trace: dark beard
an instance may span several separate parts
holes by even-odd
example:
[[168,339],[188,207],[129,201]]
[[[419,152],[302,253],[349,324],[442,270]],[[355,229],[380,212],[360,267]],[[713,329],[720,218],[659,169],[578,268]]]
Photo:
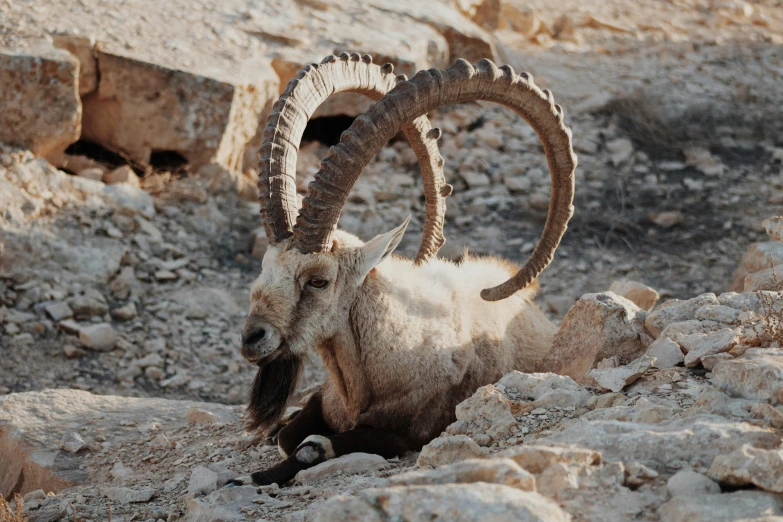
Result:
[[259,369],[252,385],[247,408],[248,416],[248,430],[256,432],[265,432],[280,419],[285,410],[288,400],[294,392],[302,366],[302,362],[300,358],[287,353],[281,355]]

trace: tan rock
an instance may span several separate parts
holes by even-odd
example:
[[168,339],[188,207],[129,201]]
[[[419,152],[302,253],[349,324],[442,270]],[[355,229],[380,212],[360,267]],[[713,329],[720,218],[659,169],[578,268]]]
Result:
[[[41,487],[47,491],[56,490],[66,481],[80,483],[87,479],[87,465],[84,452],[72,455],[67,459],[58,458],[63,433],[76,432],[88,425],[90,437],[114,443],[139,432],[137,428],[129,429],[128,423],[140,426],[155,425],[167,430],[174,430],[186,425],[188,407],[193,406],[212,412],[217,416],[236,422],[240,418],[234,407],[189,401],[95,395],[84,391],[64,389],[54,389],[40,392],[18,393],[0,396],[0,432],[4,429],[29,453],[29,463],[39,467],[51,477],[53,472],[59,485],[55,488],[48,488],[44,481],[36,487],[30,482],[31,490]],[[3,443],[0,439],[0,459],[2,454]]]
[[704,356],[701,361],[703,367],[707,370],[711,370],[719,363],[724,361],[733,359],[734,356],[726,352],[716,354]]
[[498,456],[510,459],[529,472],[537,475],[541,473],[553,464],[560,464],[586,466],[601,465],[601,452],[571,446],[561,445],[524,445],[507,449],[499,453]]
[[628,363],[644,353],[645,348],[640,338],[643,329],[640,308],[630,301],[611,292],[595,294],[585,294],[571,308],[564,318],[561,326],[554,338],[551,351],[539,364],[537,371],[550,372],[568,376],[578,382],[582,382],[587,372],[599,361],[618,355],[621,364]]
[[685,219],[682,213],[678,211],[665,211],[661,212],[648,214],[648,218],[655,224],[663,228],[670,228],[682,224],[685,220]]
[[66,32],[52,35],[54,45],[71,53],[78,59],[80,65],[79,72],[79,85],[78,92],[80,96],[84,96],[95,90],[98,84],[98,75],[97,62],[94,55],[95,40],[91,37]]
[[636,281],[614,281],[608,290],[631,301],[644,310],[651,310],[660,297],[659,293],[653,288]]
[[379,455],[357,452],[328,460],[310,468],[300,471],[295,478],[298,483],[303,484],[311,484],[325,478],[335,476],[338,472],[347,475],[351,474],[375,472],[386,468],[389,464],[384,458]]
[[96,325],[83,326],[79,331],[79,338],[83,345],[88,348],[99,351],[110,351],[115,347],[119,339],[118,333],[110,324],[106,323],[94,324]]
[[767,450],[754,448],[747,444],[726,455],[718,455],[714,460],[708,472],[710,477],[720,482],[734,486],[741,486],[751,484],[771,492],[783,493],[783,450],[777,449]]
[[112,150],[125,153],[139,161],[148,163],[154,151],[173,151],[183,156],[195,170],[208,163],[216,163],[232,170],[242,170],[245,148],[258,132],[260,119],[265,106],[277,93],[278,80],[268,63],[261,60],[247,65],[243,75],[201,75],[144,62],[120,53],[103,49],[96,52],[100,75],[98,89],[84,99],[83,137]]
[[131,167],[127,165],[123,165],[103,175],[103,182],[109,185],[120,183],[127,183],[132,186],[136,187],[140,187],[140,180]]
[[502,393],[491,384],[480,388],[469,398],[456,406],[456,421],[466,421],[476,426],[480,432],[485,433],[494,439],[508,436],[516,422],[511,412],[509,401],[504,398]]
[[775,216],[767,219],[762,222],[762,225],[769,236],[773,239],[779,241],[783,241],[783,216]]
[[679,344],[662,335],[650,345],[645,355],[651,357],[655,358],[654,367],[664,369],[676,366],[684,361],[684,357]]
[[773,521],[776,516],[783,515],[783,500],[777,495],[759,491],[738,491],[716,495],[677,496],[662,506],[658,511],[661,522],[731,522],[741,520]]
[[667,480],[667,489],[672,497],[692,497],[700,495],[715,494],[720,494],[721,490],[718,484],[703,474],[697,473],[689,469],[684,469],[679,471]]
[[44,44],[22,50],[0,49],[0,108],[0,141],[24,147],[54,163],[59,162],[65,149],[79,138],[81,130],[82,106],[78,93],[79,62],[69,53]]
[[768,291],[780,291],[783,286],[783,265],[776,265],[776,267],[763,270],[747,275],[744,280],[743,292]]
[[526,491],[535,491],[535,478],[512,460],[504,458],[487,459],[470,459],[439,467],[430,471],[415,471],[401,474],[390,478],[387,484],[394,486],[464,484],[480,482],[504,485]]
[[455,4],[462,13],[484,29],[491,31],[498,29],[501,10],[501,3],[506,4],[498,0],[455,0]]
[[535,409],[539,407],[548,408],[554,407],[561,408],[571,407],[578,408],[586,404],[591,397],[591,393],[583,386],[566,376],[549,373],[523,373],[516,370],[505,375],[497,384],[498,387],[503,387],[508,391],[514,391],[524,397],[533,399],[532,405]]
[[619,392],[626,386],[630,385],[641,377],[655,362],[655,358],[645,355],[626,365],[614,368],[598,369],[593,369],[587,374],[591,377],[600,385],[602,389],[614,392]]
[[579,422],[567,426],[564,430],[537,440],[536,444],[569,444],[601,452],[604,461],[640,461],[659,472],[670,467],[672,462],[683,461],[708,467],[717,455],[731,452],[745,444],[767,449],[778,448],[779,438],[772,430],[741,422],[734,422],[715,415],[694,415],[686,418],[673,418],[654,424],[644,424],[611,420],[595,420]]
[[660,336],[665,328],[671,324],[684,321],[693,320],[696,310],[705,305],[713,304],[714,305],[720,304],[716,296],[711,293],[707,293],[688,300],[682,301],[674,299],[665,302],[661,304],[645,318],[644,323],[645,328],[656,338]]
[[103,490],[104,495],[110,500],[121,504],[138,503],[147,502],[157,495],[152,487],[148,487],[137,489],[126,487],[108,487]]
[[499,19],[499,28],[512,30],[526,38],[531,38],[541,30],[542,22],[537,12],[533,9],[525,9],[504,1],[501,5],[501,13]]
[[456,435],[452,436],[440,437],[435,439],[423,447],[417,460],[417,464],[422,467],[427,466],[436,467],[468,459],[485,457],[489,454],[486,449],[481,447],[474,441],[466,435]]
[[733,281],[729,289],[735,292],[743,292],[745,280],[746,276],[772,267],[783,266],[783,242],[779,241],[766,241],[751,244],[742,259],[739,266],[735,272]]
[[534,492],[523,491],[503,485],[480,483],[435,486],[399,486],[364,490],[354,497],[337,496],[331,498],[315,511],[313,522],[339,522],[356,521],[379,522],[386,520],[404,520],[410,522],[421,522],[437,520],[460,522],[487,520],[489,515],[494,522],[519,522],[538,521],[565,522],[571,519],[557,504]]
[[767,401],[773,404],[779,403],[783,404],[783,349],[749,349],[739,357],[721,362],[712,369],[712,378],[714,385],[731,396]]
[[681,338],[678,343],[686,353],[684,360],[686,367],[694,367],[701,363],[702,358],[711,355],[726,352],[736,345],[740,340],[741,330],[738,328],[725,328],[717,331],[704,334],[698,333],[688,335]]

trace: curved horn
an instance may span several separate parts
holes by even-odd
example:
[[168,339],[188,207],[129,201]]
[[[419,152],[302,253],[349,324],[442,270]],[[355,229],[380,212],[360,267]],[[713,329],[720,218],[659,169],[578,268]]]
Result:
[[572,150],[570,129],[563,124],[563,111],[554,101],[551,92],[539,89],[527,73],[516,75],[510,66],[497,67],[489,60],[481,60],[474,66],[461,58],[446,70],[419,71],[411,80],[400,83],[364,114],[358,117],[323,161],[305,200],[294,231],[294,246],[305,252],[314,252],[328,249],[330,235],[339,217],[345,200],[360,172],[373,156],[407,121],[443,105],[476,100],[494,101],[513,109],[533,127],[542,142],[551,174],[552,186],[548,216],[542,236],[527,262],[516,274],[503,284],[481,291],[482,298],[489,301],[502,300],[530,284],[550,262],[573,214],[574,174],[577,159]]
[[[264,131],[260,154],[258,185],[262,219],[268,239],[272,245],[291,236],[298,211],[295,177],[298,147],[307,122],[315,111],[330,95],[340,92],[354,92],[363,94],[377,101],[405,77],[394,77],[392,63],[380,67],[373,64],[370,55],[341,53],[339,57],[329,56],[319,64],[308,65],[293,78],[273,107]],[[443,224],[445,213],[445,197],[451,192],[443,175],[443,161],[436,144],[440,131],[431,127],[427,116],[421,115],[401,127],[418,158],[424,182],[426,211],[423,238],[415,262],[421,262],[434,256],[444,243]]]

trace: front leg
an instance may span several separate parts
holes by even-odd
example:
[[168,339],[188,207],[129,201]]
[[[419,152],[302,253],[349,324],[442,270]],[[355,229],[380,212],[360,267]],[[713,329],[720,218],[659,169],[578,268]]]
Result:
[[242,477],[234,481],[243,480],[240,484],[229,484],[234,485],[254,484],[259,486],[268,485],[274,483],[283,484],[293,479],[298,472],[330,459],[351,453],[358,452],[373,453],[388,458],[400,455],[409,450],[419,449],[423,445],[407,437],[389,431],[377,429],[369,426],[360,426],[348,431],[329,436],[317,435],[311,435],[304,439],[290,456],[279,464],[269,469],[253,473],[248,477]]
[[[281,420],[282,426],[273,428],[269,434],[275,441],[282,457],[287,459],[303,442],[309,435],[330,435],[335,432],[327,425],[322,412],[322,394],[320,390],[310,397],[304,407],[289,418]],[[226,487],[246,485],[256,483],[252,475],[237,478],[227,483]]]

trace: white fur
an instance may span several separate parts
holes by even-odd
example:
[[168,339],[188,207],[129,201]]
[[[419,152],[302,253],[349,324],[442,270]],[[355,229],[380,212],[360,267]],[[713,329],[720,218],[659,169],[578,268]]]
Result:
[[[315,443],[324,450],[325,456],[327,460],[331,459],[335,457],[331,441],[327,437],[319,435],[310,435],[300,444],[300,448],[301,447],[310,442],[314,442]],[[297,450],[297,458],[299,454]],[[309,449],[308,447],[303,449]]]

